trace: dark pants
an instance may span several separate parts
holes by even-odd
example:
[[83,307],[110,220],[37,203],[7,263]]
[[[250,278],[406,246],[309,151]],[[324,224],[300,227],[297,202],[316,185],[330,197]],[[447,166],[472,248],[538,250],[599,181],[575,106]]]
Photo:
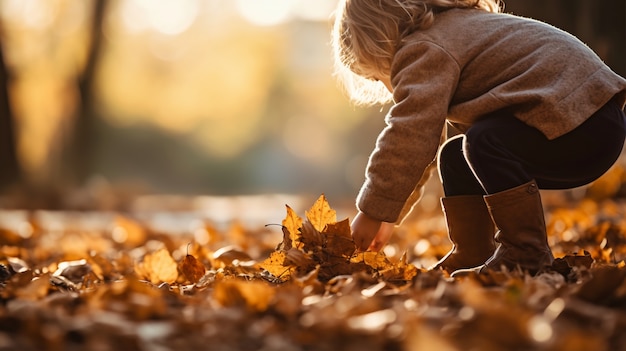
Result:
[[568,133],[550,141],[538,130],[525,124],[513,116],[504,112],[486,117],[478,121],[463,135],[459,135],[450,139],[441,147],[438,158],[439,173],[446,196],[492,194],[524,184],[534,179],[541,189],[568,189],[588,184],[601,176],[613,165],[621,153],[626,134],[625,115],[615,102],[611,101],[599,110],[580,126]]

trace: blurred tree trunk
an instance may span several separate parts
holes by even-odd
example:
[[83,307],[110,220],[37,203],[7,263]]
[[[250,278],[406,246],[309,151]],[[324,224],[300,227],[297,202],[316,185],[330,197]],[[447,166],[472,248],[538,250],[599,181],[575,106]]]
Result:
[[598,46],[602,45],[605,49],[604,51],[599,53],[615,71],[626,78],[626,1],[622,0],[611,0],[606,3],[602,0],[602,5],[598,2],[595,21],[593,25],[601,38],[601,42]]
[[96,126],[98,117],[97,107],[94,98],[94,83],[102,54],[104,37],[103,30],[103,25],[108,6],[110,0],[95,0],[92,14],[92,21],[90,29],[90,42],[89,51],[85,67],[77,82],[80,100],[76,110],[75,122],[70,137],[66,158],[66,171],[70,173],[69,177],[70,185],[81,186],[89,177],[94,170],[94,163],[97,134]]
[[604,0],[600,1],[586,0],[505,0],[505,12],[537,19],[549,23],[578,37],[597,53],[612,69],[622,76],[626,76],[626,0]]
[[8,70],[5,64],[1,41],[0,41],[0,190],[5,188],[18,182],[20,178],[21,173],[17,155],[17,152],[14,121],[9,96],[8,89],[9,79],[10,79]]

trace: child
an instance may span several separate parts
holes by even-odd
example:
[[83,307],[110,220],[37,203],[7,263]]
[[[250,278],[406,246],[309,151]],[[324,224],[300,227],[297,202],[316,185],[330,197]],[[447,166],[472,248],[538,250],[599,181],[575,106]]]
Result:
[[[542,22],[501,13],[498,0],[340,0],[333,30],[333,45],[336,57],[337,74],[354,101],[362,103],[394,102],[386,117],[387,126],[380,134],[367,166],[366,179],[357,198],[358,212],[351,224],[353,239],[360,250],[380,250],[389,239],[395,223],[400,223],[420,196],[433,164],[437,166],[445,197],[441,201],[453,249],[432,268],[447,270],[455,276],[488,270],[519,269],[534,274],[555,260],[547,242],[544,216],[539,189],[565,189],[581,186],[596,179],[612,166],[622,151],[626,131],[623,108],[626,102],[626,80],[613,72],[586,46],[573,36]],[[446,141],[446,122],[462,133]]]

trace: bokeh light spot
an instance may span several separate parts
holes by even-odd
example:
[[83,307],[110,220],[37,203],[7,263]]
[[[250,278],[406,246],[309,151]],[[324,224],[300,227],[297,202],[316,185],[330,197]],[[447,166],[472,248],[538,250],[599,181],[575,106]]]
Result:
[[261,26],[269,26],[281,24],[289,20],[291,15],[291,9],[293,5],[293,0],[237,0],[236,2],[237,8],[242,17],[253,24]]

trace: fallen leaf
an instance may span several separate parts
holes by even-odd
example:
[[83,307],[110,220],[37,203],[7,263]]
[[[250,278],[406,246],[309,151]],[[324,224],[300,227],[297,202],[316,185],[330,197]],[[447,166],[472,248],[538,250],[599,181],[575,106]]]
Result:
[[326,199],[325,195],[322,194],[308,211],[305,212],[306,216],[317,231],[322,232],[327,224],[336,222],[336,211],[332,209]]
[[295,212],[292,208],[286,205],[287,214],[285,218],[282,222],[282,227],[284,236],[281,249],[288,250],[295,246],[298,247],[300,243],[300,238],[299,231],[302,226],[302,220]]
[[67,279],[75,283],[81,282],[84,276],[92,272],[92,269],[85,259],[80,260],[60,262],[56,271],[51,275],[54,277],[62,277]]
[[326,238],[326,249],[330,254],[336,256],[349,257],[356,251],[356,247],[352,238],[350,225],[348,219],[343,220],[343,221],[335,223],[329,223],[324,231]]
[[253,261],[249,254],[242,250],[238,247],[234,245],[228,245],[217,250],[213,253],[212,258],[212,265],[216,267],[224,267],[237,264],[244,262],[248,262]]
[[260,267],[270,273],[277,281],[282,282],[289,280],[291,277],[292,272],[296,271],[296,266],[290,264],[286,262],[286,251],[273,251],[269,257],[259,264]]
[[[45,274],[40,276],[34,277],[26,284],[19,289],[16,289],[15,294],[18,298],[27,300],[31,300],[35,301],[42,298],[48,294],[50,290],[50,274]],[[27,271],[26,273],[15,275],[18,276],[23,276],[27,277],[31,275]]]
[[608,265],[599,265],[591,269],[591,278],[580,286],[575,295],[576,296],[586,301],[598,304],[606,304],[611,303],[614,298],[618,297],[623,299],[623,296],[617,296],[616,292],[618,288],[622,286],[626,280],[626,269]]
[[153,284],[166,283],[170,284],[175,282],[178,277],[178,268],[176,263],[166,248],[162,248],[154,252],[146,255],[143,259],[143,261],[135,265],[135,271],[139,276],[147,279]]
[[216,285],[213,294],[214,299],[223,306],[228,307],[244,307],[253,312],[262,312],[266,310],[274,298],[276,289],[260,281],[242,281],[234,279],[223,281]]
[[313,252],[320,251],[325,244],[323,235],[315,228],[311,222],[307,219],[300,228],[301,236],[299,240],[301,241],[302,245],[301,249],[307,252]]
[[192,255],[188,254],[179,262],[179,269],[185,278],[192,283],[197,283],[205,275],[206,269],[204,265]]

